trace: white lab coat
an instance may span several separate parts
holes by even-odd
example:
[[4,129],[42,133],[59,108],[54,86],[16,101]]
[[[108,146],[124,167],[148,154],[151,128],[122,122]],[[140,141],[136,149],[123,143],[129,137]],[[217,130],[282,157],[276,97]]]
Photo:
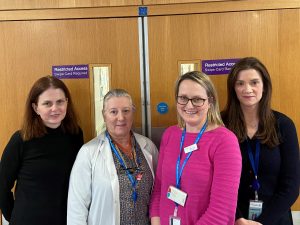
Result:
[[[67,225],[120,225],[120,211],[119,188],[119,183],[111,149],[108,139],[105,136],[105,132],[83,145],[78,154],[71,172],[68,199]],[[139,144],[154,177],[154,173],[157,163],[158,152],[156,147],[150,139],[136,133],[133,134]]]

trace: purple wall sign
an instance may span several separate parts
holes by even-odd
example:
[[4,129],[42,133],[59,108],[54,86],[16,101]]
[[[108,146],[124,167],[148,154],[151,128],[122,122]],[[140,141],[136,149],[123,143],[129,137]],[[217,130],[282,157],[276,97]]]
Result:
[[229,73],[231,69],[239,59],[221,59],[219,60],[203,60],[202,63],[202,72],[203,72],[208,75],[212,75],[227,74]]
[[89,78],[89,66],[87,65],[63,65],[59,66],[52,66],[52,75],[57,78],[62,79],[71,79],[85,78]]

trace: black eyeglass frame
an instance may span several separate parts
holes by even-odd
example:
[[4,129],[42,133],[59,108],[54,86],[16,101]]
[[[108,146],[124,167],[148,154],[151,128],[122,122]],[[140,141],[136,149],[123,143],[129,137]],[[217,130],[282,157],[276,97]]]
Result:
[[[176,102],[180,105],[187,105],[190,100],[191,102],[194,107],[199,107],[203,106],[205,102],[208,99],[204,99],[199,97],[189,98],[185,96],[177,96],[176,98]],[[185,103],[181,103],[179,102],[179,98],[187,100],[187,102]],[[195,100],[200,100],[198,99],[202,100],[202,103],[200,104],[194,103]]]

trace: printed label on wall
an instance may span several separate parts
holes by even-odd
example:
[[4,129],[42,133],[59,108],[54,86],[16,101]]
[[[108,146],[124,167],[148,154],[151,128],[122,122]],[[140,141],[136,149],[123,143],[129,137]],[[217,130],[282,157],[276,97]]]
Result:
[[52,66],[52,75],[60,79],[72,79],[85,78],[89,78],[89,66],[87,65],[61,65],[59,66]]
[[229,73],[231,69],[239,59],[235,58],[236,59],[229,59],[211,60],[202,60],[202,72],[203,72],[208,75],[212,75],[227,74]]

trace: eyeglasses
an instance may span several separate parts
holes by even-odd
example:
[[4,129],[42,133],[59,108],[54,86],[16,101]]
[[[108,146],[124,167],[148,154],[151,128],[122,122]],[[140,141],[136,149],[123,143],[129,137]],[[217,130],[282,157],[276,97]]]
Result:
[[119,172],[118,170],[119,174],[126,174],[126,169],[130,174],[134,174],[136,172],[141,172],[143,171],[142,168],[139,167],[125,168],[121,166],[120,165]]
[[187,105],[190,100],[193,106],[198,107],[203,106],[205,102],[208,99],[204,99],[199,97],[190,98],[192,99],[185,97],[187,96],[177,96],[177,103],[181,105]]

